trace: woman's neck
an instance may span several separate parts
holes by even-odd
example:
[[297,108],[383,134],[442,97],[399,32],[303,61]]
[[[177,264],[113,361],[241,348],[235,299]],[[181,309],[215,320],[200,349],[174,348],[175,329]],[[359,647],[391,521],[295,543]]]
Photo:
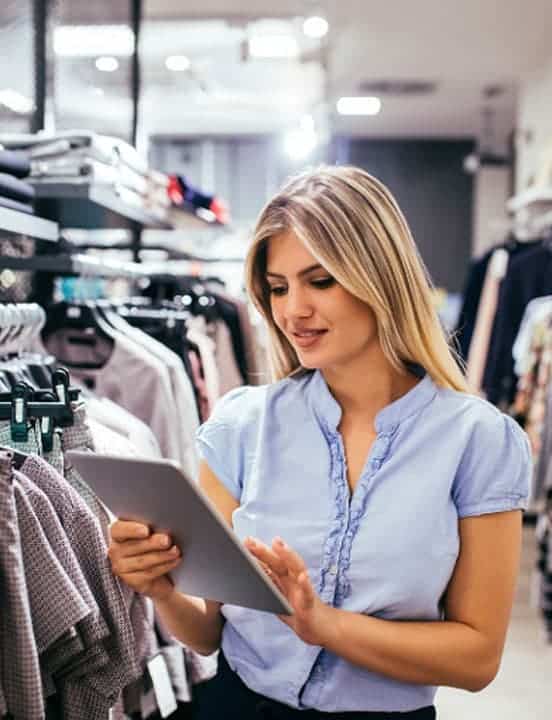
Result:
[[371,358],[368,363],[363,357],[359,363],[349,363],[347,367],[336,367],[320,369],[333,396],[341,407],[343,414],[352,417],[361,417],[371,421],[375,418],[379,411],[407,393],[418,383],[419,379],[406,370],[402,373],[396,371],[382,354]]

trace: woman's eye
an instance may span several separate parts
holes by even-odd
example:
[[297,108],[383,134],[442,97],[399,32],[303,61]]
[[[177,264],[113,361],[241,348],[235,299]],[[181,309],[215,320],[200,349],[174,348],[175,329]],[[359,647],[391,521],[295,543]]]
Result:
[[284,295],[286,291],[286,287],[284,286],[273,286],[275,287],[270,287],[269,290],[270,294],[278,296]]
[[328,288],[335,284],[335,278],[331,277],[315,279],[314,278],[311,282],[312,285],[320,289]]

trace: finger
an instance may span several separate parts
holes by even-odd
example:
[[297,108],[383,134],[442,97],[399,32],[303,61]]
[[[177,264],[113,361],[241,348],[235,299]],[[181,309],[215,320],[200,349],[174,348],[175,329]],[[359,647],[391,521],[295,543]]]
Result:
[[151,552],[136,556],[115,560],[113,566],[119,574],[124,574],[144,571],[148,571],[157,566],[172,562],[176,559],[180,559],[180,551],[174,546],[171,550],[162,552]]
[[306,566],[301,556],[291,548],[280,538],[275,538],[273,541],[272,546],[275,553],[290,571],[297,575],[307,570]]
[[140,523],[128,521],[118,520],[110,526],[110,531],[112,539],[118,542],[135,539],[143,539],[148,538],[150,534],[150,530],[147,525]]
[[300,604],[303,610],[308,610],[314,605],[315,597],[314,589],[307,572],[305,571],[298,576],[298,583],[302,592]]
[[112,545],[109,552],[110,556],[127,557],[131,557],[165,549],[166,550],[171,547],[171,539],[168,535],[158,533],[150,536],[147,540],[129,540]]
[[249,537],[245,539],[244,543],[251,553],[260,561],[272,569],[272,571],[278,575],[284,575],[288,572],[286,565],[274,551],[262,542],[254,538]]
[[119,575],[123,581],[132,587],[146,586],[155,580],[170,572],[176,568],[182,559],[179,558],[170,562],[157,566],[146,572],[122,573],[124,574]]

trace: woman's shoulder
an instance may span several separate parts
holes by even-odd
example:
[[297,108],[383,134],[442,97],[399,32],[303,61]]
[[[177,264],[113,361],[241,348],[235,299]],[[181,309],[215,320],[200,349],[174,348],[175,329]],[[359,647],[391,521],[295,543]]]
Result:
[[525,454],[528,449],[528,437],[516,420],[499,409],[483,398],[470,393],[446,388],[438,388],[438,400],[443,414],[447,416],[459,437],[463,435],[469,439],[471,445],[480,445],[492,453],[492,446],[488,444],[499,441],[510,442]]
[[208,422],[212,422],[227,425],[248,425],[252,423],[257,423],[266,412],[276,412],[279,408],[289,411],[300,395],[300,389],[303,383],[303,379],[294,379],[289,377],[275,382],[256,386],[246,385],[235,388],[218,399],[214,407],[213,412]]

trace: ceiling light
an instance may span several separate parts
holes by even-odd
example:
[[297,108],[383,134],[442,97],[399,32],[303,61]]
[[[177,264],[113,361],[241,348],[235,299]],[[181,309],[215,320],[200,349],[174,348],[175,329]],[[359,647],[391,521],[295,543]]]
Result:
[[191,65],[189,58],[183,55],[174,55],[172,56],[168,56],[165,61],[166,68],[172,71],[186,71],[190,69]]
[[314,150],[318,143],[318,137],[314,129],[308,130],[300,128],[288,131],[284,138],[284,148],[288,156],[293,159],[300,160],[306,158]]
[[97,69],[103,72],[114,72],[119,68],[119,64],[118,60],[114,57],[100,57],[96,59],[95,64]]
[[337,103],[337,110],[340,115],[377,115],[381,109],[381,101],[379,98],[372,96],[362,97],[341,97]]
[[258,58],[293,58],[298,56],[299,52],[299,47],[296,38],[291,35],[279,34],[281,35],[259,35],[251,37],[248,42],[249,48],[249,56]]
[[0,104],[6,107],[16,113],[21,114],[27,114],[31,113],[34,107],[33,101],[27,97],[16,91],[8,88],[9,89],[0,90]]
[[325,18],[318,16],[313,16],[306,19],[303,24],[303,31],[306,36],[315,39],[319,39],[325,36],[329,29],[329,23]]
[[126,25],[93,25],[89,26],[61,26],[54,29],[54,51],[58,56],[91,57],[100,55],[123,56],[130,56],[134,53],[135,39],[132,29]]

